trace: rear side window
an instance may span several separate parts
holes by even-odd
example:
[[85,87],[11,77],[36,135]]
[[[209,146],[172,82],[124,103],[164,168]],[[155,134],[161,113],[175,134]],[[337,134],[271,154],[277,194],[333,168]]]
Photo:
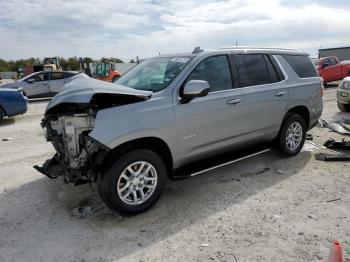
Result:
[[289,64],[297,74],[298,76],[302,78],[317,77],[318,75],[314,66],[308,57],[304,55],[283,55],[284,58]]
[[64,75],[63,72],[53,72],[55,73],[51,73],[51,80],[57,80],[64,79]]
[[237,55],[237,63],[238,61],[237,67],[239,78],[240,87],[253,86],[257,85],[270,84],[270,79],[269,72],[265,60],[264,55],[258,54],[260,55],[252,54],[252,55],[248,54],[246,55]]
[[336,65],[337,63],[336,59],[334,57],[330,57],[332,58],[329,58],[330,65]]
[[218,55],[220,56],[215,56],[207,58],[198,64],[196,68],[192,72],[187,79],[187,81],[194,80],[203,80],[208,82],[210,86],[210,92],[220,91],[225,90],[232,89],[233,87],[232,82],[231,73],[227,57],[226,55]]
[[264,57],[265,57],[266,64],[269,72],[270,78],[270,83],[275,83],[280,81],[279,75],[278,74],[271,61],[269,56],[265,55]]
[[77,74],[77,73],[64,72],[64,78],[69,78]]
[[280,81],[281,81],[285,79],[285,78],[284,74],[283,74],[281,69],[276,60],[272,55],[266,55],[266,57],[268,57],[271,63],[272,63],[275,70],[277,74],[279,82]]

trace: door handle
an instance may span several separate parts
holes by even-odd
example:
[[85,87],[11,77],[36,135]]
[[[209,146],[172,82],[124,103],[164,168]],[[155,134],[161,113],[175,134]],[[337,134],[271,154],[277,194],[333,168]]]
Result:
[[227,101],[228,106],[229,105],[233,105],[237,104],[241,102],[241,99],[237,98],[235,99],[231,99]]
[[280,97],[284,96],[285,94],[285,92],[277,92],[276,91],[275,96]]

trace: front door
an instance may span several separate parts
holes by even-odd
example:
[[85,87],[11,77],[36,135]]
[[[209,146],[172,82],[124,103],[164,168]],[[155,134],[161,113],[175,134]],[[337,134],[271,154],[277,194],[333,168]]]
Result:
[[49,92],[48,79],[49,81],[49,73],[47,72],[42,72],[44,73],[39,73],[33,76],[26,80],[28,84],[27,83],[24,89],[26,96],[31,97],[46,97]]
[[330,57],[329,60],[329,66],[327,68],[330,72],[330,77],[329,81],[336,81],[341,79],[342,75],[342,70],[341,66],[334,57]]
[[244,121],[241,108],[243,100],[241,89],[235,89],[233,84],[231,71],[229,61],[227,55],[219,55],[206,58],[197,65],[194,70],[190,73],[182,87],[188,80],[203,80],[208,82],[210,86],[210,91],[208,95],[204,97],[196,98],[185,104],[181,104],[178,98],[181,94],[175,94],[174,99],[175,114],[177,121],[179,146],[182,157],[189,159],[226,147],[232,146],[239,138],[243,133],[241,121]]

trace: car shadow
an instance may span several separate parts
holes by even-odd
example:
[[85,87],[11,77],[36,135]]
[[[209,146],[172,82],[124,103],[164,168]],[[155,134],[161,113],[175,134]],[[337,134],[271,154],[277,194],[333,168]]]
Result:
[[337,88],[339,84],[339,81],[335,81],[337,82],[333,82],[327,83],[327,85],[325,87],[326,89]]
[[[0,201],[4,204],[0,208],[0,223],[3,229],[0,245],[10,241],[19,247],[25,243],[28,249],[36,248],[46,250],[50,243],[41,239],[55,239],[55,248],[50,250],[49,256],[56,256],[69,261],[73,257],[86,258],[94,260],[102,258],[96,256],[94,249],[98,248],[100,253],[107,255],[101,260],[110,259],[116,260],[142,250],[146,246],[152,245],[177,233],[187,228],[227,209],[233,208],[246,200],[302,171],[312,156],[312,152],[304,151],[292,158],[284,158],[273,151],[264,154],[190,178],[181,180],[169,180],[158,203],[148,211],[138,215],[129,217],[122,217],[109,210],[99,198],[97,193],[92,191],[89,185],[74,187],[70,185],[62,184],[61,180],[51,180],[47,178],[39,178],[18,188],[6,190],[0,194]],[[88,206],[90,211],[87,215],[73,214],[77,207]],[[91,239],[86,244],[89,248],[83,248],[82,239]],[[41,231],[45,232],[44,238],[34,237]],[[21,234],[14,235],[19,229]],[[75,249],[76,245],[82,250]],[[30,260],[38,258],[26,258]]]
[[346,124],[349,124],[350,120],[350,114],[347,112],[340,112],[340,111],[336,113],[332,116],[332,121],[335,122],[346,122]]
[[44,97],[42,98],[29,98],[28,101],[30,103],[34,103],[47,102],[51,100],[52,100],[53,97]]
[[15,119],[14,117],[10,117],[8,118],[4,118],[2,122],[0,122],[0,126],[6,126],[15,124]]

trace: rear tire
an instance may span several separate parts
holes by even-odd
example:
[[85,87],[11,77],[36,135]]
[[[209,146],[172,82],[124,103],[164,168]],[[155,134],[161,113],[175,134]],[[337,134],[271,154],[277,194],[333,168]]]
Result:
[[5,114],[2,108],[0,106],[0,122],[2,122],[5,115]]
[[278,143],[278,147],[281,153],[287,156],[293,156],[298,154],[302,148],[304,144],[306,136],[307,127],[305,121],[303,117],[297,114],[288,114],[282,125],[277,141]]
[[99,177],[98,184],[99,193],[102,199],[109,208],[122,215],[134,215],[143,212],[153,206],[159,199],[167,177],[167,170],[161,157],[151,150],[140,149],[136,150],[130,151],[116,160],[106,172]]
[[338,102],[337,105],[338,103],[338,107],[341,112],[350,112],[350,105],[346,104],[343,104]]

